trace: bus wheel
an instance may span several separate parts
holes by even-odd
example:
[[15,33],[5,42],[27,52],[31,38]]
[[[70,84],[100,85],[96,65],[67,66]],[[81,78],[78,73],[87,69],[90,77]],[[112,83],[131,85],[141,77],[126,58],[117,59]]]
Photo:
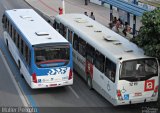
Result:
[[88,76],[87,81],[88,88],[91,90],[92,88],[92,80],[90,76]]

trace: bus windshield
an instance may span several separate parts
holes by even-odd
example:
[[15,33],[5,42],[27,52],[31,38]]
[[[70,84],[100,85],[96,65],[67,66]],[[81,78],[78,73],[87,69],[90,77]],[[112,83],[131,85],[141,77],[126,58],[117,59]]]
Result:
[[141,81],[146,80],[154,76],[158,76],[158,68],[157,61],[155,59],[151,58],[149,59],[140,59],[136,60],[124,61],[122,64],[121,72],[120,76],[120,80],[136,81]]
[[34,48],[35,54],[35,59],[36,65],[40,68],[55,67],[64,66],[68,64],[69,62],[69,58],[70,54],[69,45],[67,46],[57,46],[49,47],[51,46],[47,47],[38,47]]

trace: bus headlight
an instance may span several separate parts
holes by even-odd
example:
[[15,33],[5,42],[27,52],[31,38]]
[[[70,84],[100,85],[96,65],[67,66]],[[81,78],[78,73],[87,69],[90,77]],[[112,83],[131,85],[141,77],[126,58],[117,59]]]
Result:
[[158,85],[157,85],[154,90],[153,95],[152,93],[152,97],[155,97],[157,95],[158,91]]

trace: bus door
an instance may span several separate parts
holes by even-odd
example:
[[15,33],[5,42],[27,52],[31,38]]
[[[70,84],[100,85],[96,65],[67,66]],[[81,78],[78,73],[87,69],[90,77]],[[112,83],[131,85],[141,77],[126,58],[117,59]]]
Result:
[[158,97],[158,65],[156,60],[152,58],[148,59],[141,59],[135,60],[125,61],[122,63],[122,67],[119,79],[117,92],[117,96],[121,96],[121,100],[132,100],[131,103],[133,103],[144,102],[153,100],[155,101]]
[[104,74],[104,70],[105,60],[105,56],[98,51],[96,49],[95,53],[95,57],[96,59],[94,61],[94,67],[95,65],[93,72],[93,80],[95,83],[96,86],[97,84],[97,89],[99,93],[100,93],[104,96],[105,96],[105,92],[106,86],[105,87],[106,82],[105,78],[106,80],[106,78]]
[[117,68],[116,64],[107,58],[105,58],[105,63],[104,61],[105,64],[104,69],[103,82],[103,86],[104,94],[106,98],[114,98],[115,96],[115,90],[116,86],[115,82],[116,76],[116,66]]
[[87,80],[87,77],[91,77],[89,78],[93,79],[93,67],[94,57],[95,49],[91,46],[88,44],[86,44],[86,49],[87,47],[86,52],[86,68],[85,69],[86,75],[85,79]]
[[85,50],[86,52],[85,45],[86,45],[85,41],[84,41],[79,37],[78,36],[75,32],[74,34],[73,43],[73,49],[74,47],[73,54],[74,67],[79,74],[83,77],[85,76],[85,61],[86,63],[85,54]]

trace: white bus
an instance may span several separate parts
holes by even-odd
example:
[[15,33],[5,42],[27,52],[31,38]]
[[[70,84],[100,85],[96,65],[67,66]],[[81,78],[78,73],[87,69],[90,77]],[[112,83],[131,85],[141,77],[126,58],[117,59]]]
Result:
[[54,27],[68,40],[72,43],[73,49],[73,66],[76,71],[85,79],[90,89],[93,88],[105,98],[115,106],[120,105],[138,103],[148,102],[153,101],[157,101],[158,95],[158,87],[159,81],[158,68],[159,66],[158,61],[156,58],[145,56],[143,50],[139,48],[134,44],[128,40],[104,26],[95,21],[88,17],[83,14],[66,14],[64,15],[59,15],[55,18]]
[[65,39],[51,26],[39,15],[32,9],[15,9],[11,10],[6,10],[3,16],[2,23],[3,23],[4,33],[4,42],[5,42],[19,69],[21,74],[22,74],[27,82],[31,88],[35,89],[36,88],[42,88],[57,87],[61,86],[72,85],[73,83],[72,70],[73,66],[72,59],[72,45]]

